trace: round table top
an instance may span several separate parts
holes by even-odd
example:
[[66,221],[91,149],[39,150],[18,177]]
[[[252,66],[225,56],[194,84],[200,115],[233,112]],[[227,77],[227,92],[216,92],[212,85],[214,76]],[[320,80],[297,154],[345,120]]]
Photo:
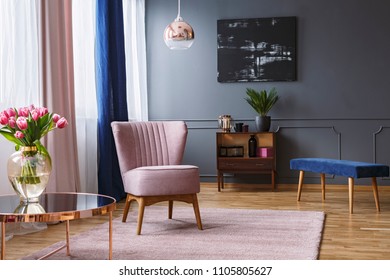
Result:
[[0,222],[10,223],[13,222],[50,222],[71,220],[105,214],[113,211],[116,207],[116,200],[109,196],[97,194],[81,193],[45,193],[40,196],[38,203],[25,203],[21,202],[19,196],[15,195],[0,195]]

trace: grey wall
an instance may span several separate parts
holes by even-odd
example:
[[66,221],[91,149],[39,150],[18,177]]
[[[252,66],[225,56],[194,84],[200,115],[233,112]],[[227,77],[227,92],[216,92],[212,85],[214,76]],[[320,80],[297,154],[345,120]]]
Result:
[[[184,51],[171,51],[165,46],[162,35],[165,28],[177,15],[177,0],[146,0],[146,18],[149,101],[149,119],[154,120],[186,120],[190,129],[184,162],[199,165],[203,180],[215,181],[216,166],[215,157],[215,133],[217,129],[217,117],[222,114],[231,114],[233,118],[249,124],[253,130],[255,113],[244,100],[246,88],[265,89],[276,87],[281,99],[271,111],[272,121],[272,130],[277,132],[278,158],[278,183],[297,183],[297,173],[289,170],[289,159],[296,157],[328,157],[390,164],[390,112],[388,108],[390,101],[390,72],[388,68],[390,63],[390,1],[377,0],[181,0],[181,15],[195,30],[196,40],[191,49]],[[297,16],[297,82],[233,83],[225,84],[217,82],[217,35],[216,25],[218,19],[228,19],[270,17]],[[329,183],[345,183],[345,178],[329,178]],[[313,174],[307,182],[318,182],[318,176]],[[378,184],[389,184],[388,178],[383,178]],[[367,183],[362,180],[356,183]]]

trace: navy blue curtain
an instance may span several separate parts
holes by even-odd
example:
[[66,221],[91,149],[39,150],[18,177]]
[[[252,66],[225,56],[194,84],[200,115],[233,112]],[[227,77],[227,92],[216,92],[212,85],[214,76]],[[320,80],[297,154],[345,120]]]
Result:
[[96,68],[96,80],[98,112],[98,151],[99,155],[98,172],[98,193],[111,196],[118,200],[124,198],[125,194],[121,177],[119,167],[111,126],[111,121],[124,121],[128,120],[126,93],[126,80],[125,61],[124,38],[123,13],[122,0],[98,0],[96,3]]

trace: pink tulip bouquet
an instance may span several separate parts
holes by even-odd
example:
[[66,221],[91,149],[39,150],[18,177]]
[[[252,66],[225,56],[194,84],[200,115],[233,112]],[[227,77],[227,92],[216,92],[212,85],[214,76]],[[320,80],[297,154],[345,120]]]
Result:
[[48,154],[44,146],[40,143],[40,139],[53,130],[57,128],[61,129],[67,126],[68,123],[66,119],[55,113],[49,113],[47,108],[43,107],[35,107],[33,104],[28,107],[23,107],[18,109],[14,108],[9,108],[1,112],[0,113],[0,123],[3,127],[0,128],[0,133],[8,140],[12,142],[16,145],[16,151],[22,146],[36,146],[38,151],[44,154]]
[[[19,153],[15,153],[8,159],[8,177],[14,189],[20,196],[24,200],[28,200],[31,198],[36,198],[43,191],[51,170],[51,161],[50,156],[45,147],[41,144],[40,139],[56,128],[63,129],[68,123],[66,119],[55,113],[49,113],[47,108],[30,105],[29,107],[15,108],[8,108],[0,113],[0,125],[1,123],[0,133],[8,140],[14,143],[16,151],[21,152],[19,157]],[[46,157],[48,161],[47,165],[44,162]]]

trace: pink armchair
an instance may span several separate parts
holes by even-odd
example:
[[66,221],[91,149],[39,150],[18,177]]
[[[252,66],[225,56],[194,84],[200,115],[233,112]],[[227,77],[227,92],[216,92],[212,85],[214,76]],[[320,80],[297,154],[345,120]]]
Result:
[[199,171],[197,166],[181,164],[185,148],[187,135],[187,127],[185,123],[181,121],[167,121],[165,122],[112,122],[111,126],[113,131],[124,188],[127,195],[122,222],[126,222],[131,202],[135,199],[138,203],[138,216],[137,235],[141,233],[142,224],[145,206],[149,206],[158,202],[169,201],[169,207],[168,218],[172,219],[173,200],[180,201],[193,204],[198,229],[202,230],[202,226],[197,197],[197,194],[200,190]]

